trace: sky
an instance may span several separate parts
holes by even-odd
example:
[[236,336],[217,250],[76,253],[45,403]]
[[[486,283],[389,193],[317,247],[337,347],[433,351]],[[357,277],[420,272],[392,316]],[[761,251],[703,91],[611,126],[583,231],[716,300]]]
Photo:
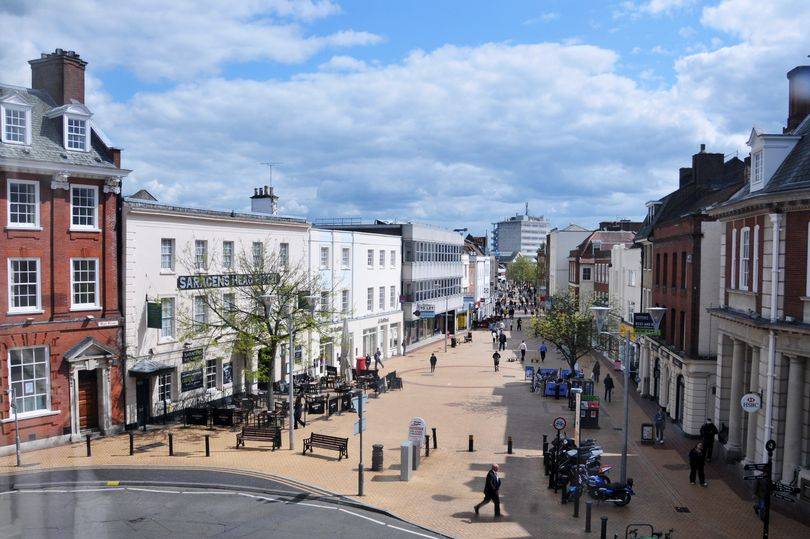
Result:
[[342,217],[422,221],[483,234],[492,223],[528,208],[559,226],[575,223],[592,228],[600,220],[644,217],[645,203],[677,188],[678,167],[687,166],[702,142],[710,151],[745,157],[751,127],[780,133],[787,114],[787,70],[810,61],[810,3],[806,0],[755,0],[513,1],[435,0],[431,1],[239,0],[228,3],[211,0],[132,0],[124,3],[92,0],[0,0],[0,83],[30,86],[29,60],[58,47],[77,51],[87,62],[87,101],[95,122],[122,152],[123,167],[134,170],[124,183],[125,195],[145,188],[163,202],[228,210],[248,210],[253,188],[270,183],[269,161],[282,214],[316,219]]

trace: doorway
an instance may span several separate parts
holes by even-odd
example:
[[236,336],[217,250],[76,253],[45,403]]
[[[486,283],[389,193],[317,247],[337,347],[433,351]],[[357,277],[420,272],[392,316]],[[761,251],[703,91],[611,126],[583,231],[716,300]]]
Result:
[[684,397],[684,380],[682,375],[678,375],[676,381],[675,414],[674,421],[679,424],[682,424],[683,415]]
[[151,418],[151,389],[150,378],[146,377],[138,377],[136,383],[136,397],[137,419],[138,426],[146,426]]
[[79,424],[80,430],[91,430],[98,429],[98,389],[97,374],[96,370],[80,370],[78,373],[78,394]]
[[654,365],[653,374],[653,395],[655,402],[659,402],[659,385],[661,372],[660,371],[660,360],[656,357]]

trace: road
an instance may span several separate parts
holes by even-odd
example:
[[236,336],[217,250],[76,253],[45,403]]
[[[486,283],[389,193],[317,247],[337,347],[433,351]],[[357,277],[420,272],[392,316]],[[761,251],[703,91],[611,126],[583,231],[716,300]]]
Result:
[[350,501],[262,476],[196,469],[101,468],[25,473],[0,478],[0,537],[50,538],[55,537],[141,537],[145,538],[188,537],[248,538],[253,537],[377,537],[410,538],[438,536],[385,514]]

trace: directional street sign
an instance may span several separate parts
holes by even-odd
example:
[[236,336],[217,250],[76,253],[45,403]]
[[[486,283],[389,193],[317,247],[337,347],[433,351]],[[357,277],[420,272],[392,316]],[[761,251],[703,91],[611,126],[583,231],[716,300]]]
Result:
[[[359,410],[359,397],[356,396],[351,399],[353,409],[355,410]],[[367,405],[368,401],[368,396],[364,394],[363,397],[363,405],[364,409]]]
[[765,469],[767,465],[767,463],[759,463],[757,464],[748,464],[744,465],[744,470],[748,471],[752,470],[756,470],[761,471]]
[[[356,420],[354,423],[354,434],[356,435],[360,433],[360,420]],[[362,420],[362,431],[366,432],[367,428],[367,421],[365,417],[363,417]]]
[[779,483],[774,483],[773,490],[779,492],[787,492],[793,494],[798,494],[800,491],[800,489],[796,487],[792,487],[792,486]]
[[743,477],[744,480],[755,480],[760,479],[765,477],[765,476],[761,474],[759,475],[748,475]]

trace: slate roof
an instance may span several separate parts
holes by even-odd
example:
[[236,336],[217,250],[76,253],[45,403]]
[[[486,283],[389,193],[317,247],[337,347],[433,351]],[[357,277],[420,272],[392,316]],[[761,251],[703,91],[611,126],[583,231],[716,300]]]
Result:
[[48,118],[44,115],[56,107],[55,103],[44,91],[0,84],[0,99],[13,95],[17,95],[32,106],[31,120],[32,126],[31,146],[0,143],[0,158],[6,158],[61,163],[73,165],[115,168],[112,155],[94,127],[91,133],[91,148],[89,152],[68,151],[64,148],[61,122],[61,118]]
[[[631,231],[614,231],[596,230],[578,245],[576,249],[570,251],[569,257],[586,256],[591,259],[591,255],[610,256],[610,251],[614,245],[634,243],[635,233]],[[600,248],[594,251],[592,248],[593,242],[601,242]]]
[[275,215],[218,210],[180,206],[142,198],[134,198],[134,196],[127,196],[123,200],[130,208],[163,211],[182,215],[206,217],[206,216],[222,218],[222,217],[269,223],[282,223],[300,225],[308,225],[308,223],[304,218],[288,217]]

